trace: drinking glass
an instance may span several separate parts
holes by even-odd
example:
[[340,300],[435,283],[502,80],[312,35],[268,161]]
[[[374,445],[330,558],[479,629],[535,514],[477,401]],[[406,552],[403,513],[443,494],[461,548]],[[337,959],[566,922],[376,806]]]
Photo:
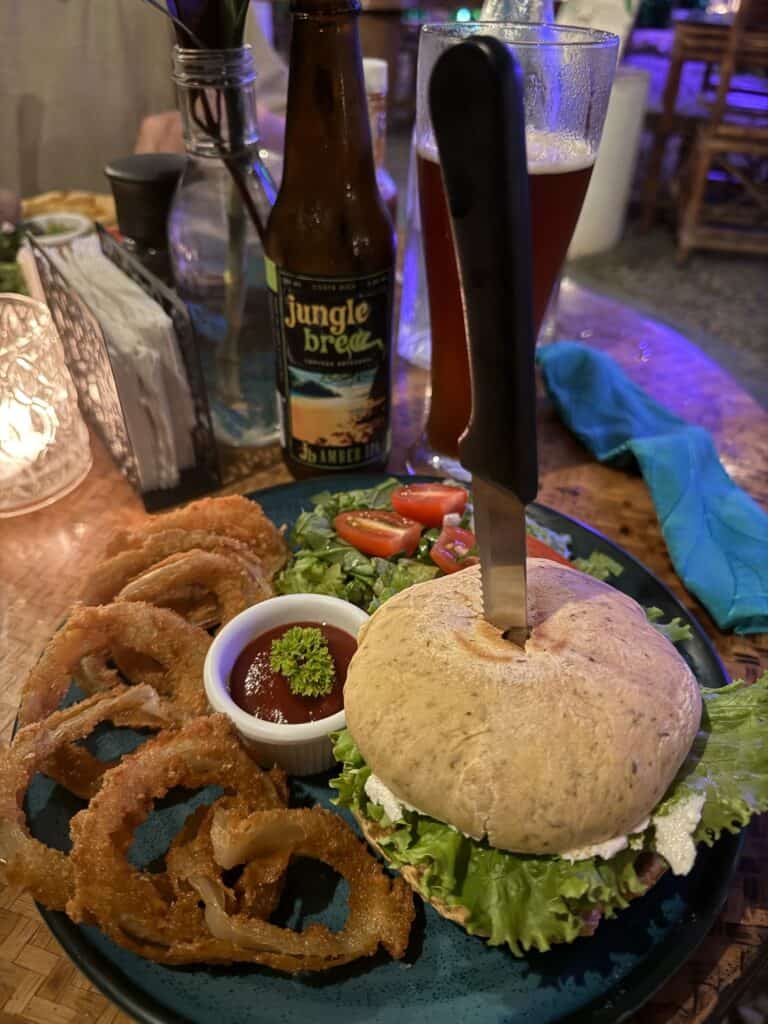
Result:
[[415,142],[422,230],[431,326],[431,398],[425,435],[409,457],[409,468],[469,479],[458,460],[458,441],[468,422],[471,404],[467,347],[459,276],[428,101],[428,86],[434,64],[444,50],[474,35],[494,36],[509,45],[522,71],[532,234],[533,328],[539,330],[568,248],[582,206],[600,140],[617,59],[618,38],[610,33],[567,26],[496,22],[429,24],[422,28],[419,48]]

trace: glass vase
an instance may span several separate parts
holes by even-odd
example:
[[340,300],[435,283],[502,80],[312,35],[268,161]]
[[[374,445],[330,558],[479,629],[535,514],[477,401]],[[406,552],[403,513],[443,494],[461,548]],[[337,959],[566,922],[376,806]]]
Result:
[[215,435],[222,454],[225,479],[233,477],[233,462],[244,472],[279,459],[274,347],[272,341],[261,235],[276,194],[259,142],[254,86],[255,70],[250,46],[227,50],[190,50],[174,47],[173,67],[188,161],[173,200],[169,217],[169,250],[176,289],[189,308],[198,338]]

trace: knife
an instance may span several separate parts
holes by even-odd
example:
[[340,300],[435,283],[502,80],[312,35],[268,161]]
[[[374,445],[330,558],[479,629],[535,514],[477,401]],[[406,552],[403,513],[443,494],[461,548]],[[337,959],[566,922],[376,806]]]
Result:
[[460,275],[470,365],[472,409],[469,423],[458,444],[462,465],[472,472],[475,525],[481,561],[484,615],[512,641],[523,647],[527,638],[525,506],[536,497],[538,486],[536,435],[530,220],[522,78],[518,64],[508,48],[494,37],[476,36],[446,50],[435,63],[429,87],[430,109],[449,207]]

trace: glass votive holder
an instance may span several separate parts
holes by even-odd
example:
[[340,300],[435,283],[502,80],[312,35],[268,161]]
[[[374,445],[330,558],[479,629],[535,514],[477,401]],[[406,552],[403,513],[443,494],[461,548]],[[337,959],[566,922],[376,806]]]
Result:
[[17,294],[0,294],[0,518],[18,515],[49,505],[74,489],[88,473],[92,463],[88,432],[79,410],[75,388],[65,361],[63,347],[47,307],[38,301]]

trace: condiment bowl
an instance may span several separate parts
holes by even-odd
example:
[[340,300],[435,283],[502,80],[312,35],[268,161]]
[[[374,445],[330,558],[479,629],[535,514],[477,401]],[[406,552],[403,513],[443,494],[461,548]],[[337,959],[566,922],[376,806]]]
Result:
[[350,603],[334,597],[314,594],[298,594],[274,597],[248,608],[235,617],[220,630],[210,647],[204,665],[204,685],[209,702],[215,711],[225,713],[236,727],[244,743],[262,764],[269,765],[276,762],[292,775],[308,775],[327,770],[334,761],[329,735],[345,726],[345,710],[320,720],[297,724],[281,724],[262,720],[240,708],[231,697],[229,683],[231,672],[238,657],[248,644],[262,634],[274,628],[299,622],[321,622],[338,628],[356,638],[360,629],[370,616]]
[[94,228],[93,222],[82,214],[65,211],[58,213],[54,212],[30,217],[26,222],[33,230],[35,241],[40,245],[46,248],[57,248],[68,244],[76,239],[84,236],[93,232]]

